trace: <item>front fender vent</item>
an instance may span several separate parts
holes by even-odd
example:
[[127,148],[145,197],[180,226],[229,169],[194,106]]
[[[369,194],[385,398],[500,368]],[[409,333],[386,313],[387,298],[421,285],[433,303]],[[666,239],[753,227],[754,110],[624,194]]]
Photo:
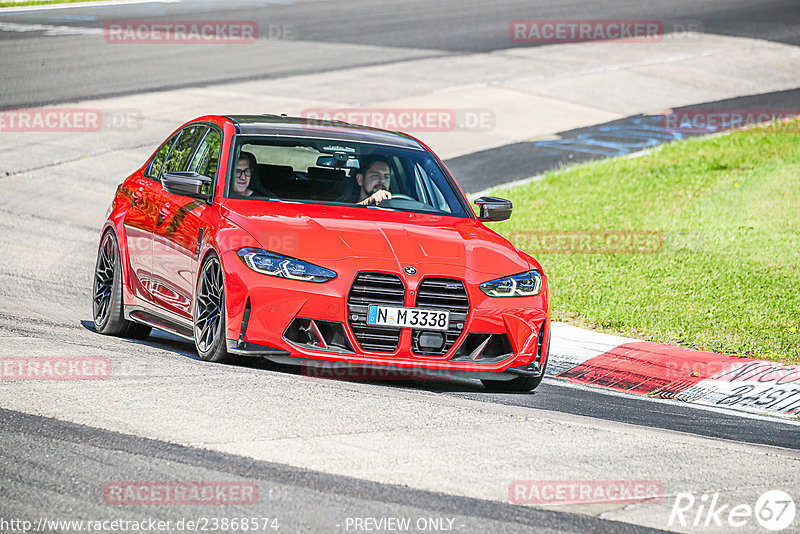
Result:
[[355,353],[346,335],[343,323],[296,317],[284,333],[284,337],[296,345],[313,350],[320,350],[343,353]]
[[513,349],[507,335],[503,333],[469,333],[450,359],[450,361],[465,362],[493,363],[501,361],[513,355]]

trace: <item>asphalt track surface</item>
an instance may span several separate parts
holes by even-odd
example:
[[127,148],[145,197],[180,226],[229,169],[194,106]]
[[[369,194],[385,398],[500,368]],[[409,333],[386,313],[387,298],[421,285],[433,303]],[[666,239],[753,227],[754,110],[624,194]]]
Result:
[[[4,75],[1,107],[28,106],[177,87],[323,71],[361,65],[404,60],[410,57],[438,56],[508,48],[507,22],[520,18],[572,18],[579,12],[583,18],[638,18],[701,22],[706,32],[753,37],[800,45],[800,16],[796,2],[619,2],[612,5],[589,2],[509,2],[487,6],[485,2],[346,2],[269,2],[257,9],[247,2],[189,2],[151,6],[76,8],[61,12],[2,13],[0,22],[101,28],[107,20],[153,18],[225,18],[288,26],[299,40],[326,45],[305,51],[302,59],[267,57],[253,63],[251,50],[216,52],[203,57],[204,68],[198,70],[196,50],[161,51],[138,47],[106,47],[101,52],[88,49],[80,36],[68,39],[41,36],[41,32],[0,32],[0,48],[31,50],[31,55],[3,54]],[[537,509],[413,489],[256,460],[0,409],[1,516],[37,518],[47,510],[63,517],[177,519],[208,514],[208,510],[189,507],[120,510],[105,506],[97,489],[108,480],[215,480],[244,478],[257,481],[263,496],[257,508],[215,510],[214,515],[279,516],[287,532],[342,531],[342,521],[353,516],[453,517],[464,532],[648,532],[647,528],[580,515]],[[440,383],[393,383],[379,387],[562,413],[731,441],[800,450],[797,425],[692,408],[675,403],[612,395],[547,379],[533,395],[487,394],[476,381],[456,380]],[[448,161],[458,176],[483,176],[492,169],[505,180],[530,176],[514,157],[541,161],[543,171],[564,161],[597,158],[605,154],[549,150],[551,162],[536,144],[519,144]],[[24,313],[18,317],[2,317],[1,329],[16,336],[41,335],[49,329],[54,343],[65,324],[27,324]],[[191,345],[158,335],[144,344],[148,347],[184,355],[191,353]],[[298,371],[262,362],[242,363],[242,373],[279,372],[292,376]],[[750,104],[797,102],[796,91],[759,97]],[[332,47],[354,44],[380,47],[373,53]],[[595,128],[563,133],[566,139],[601,132]]]
[[[69,517],[72,510],[82,510],[82,517],[97,520],[110,519],[178,521],[212,516],[278,518],[281,532],[347,532],[346,521],[355,509],[357,516],[376,517],[447,518],[454,531],[497,533],[532,530],[548,533],[574,532],[599,533],[612,531],[625,533],[654,532],[658,530],[573,514],[542,510],[423,491],[331,475],[110,432],[50,419],[0,409],[0,441],[5,444],[4,461],[0,471],[4,484],[0,494],[6,500],[2,517],[40,517],[46,509],[50,519]],[[209,512],[205,506],[151,506],[122,511],[103,505],[102,489],[107,481],[128,480],[133,472],[139,480],[245,480],[259,484],[259,502],[254,505],[231,506]],[[20,503],[21,495],[39,496]],[[54,464],[52,456],[58,456],[61,460]]]
[[[539,409],[680,432],[728,440],[800,450],[800,426],[776,420],[743,417],[740,413],[706,410],[676,402],[622,394],[611,394],[601,389],[568,383],[564,381],[547,377],[535,391],[527,394],[487,392],[479,382],[473,380],[452,378],[444,381],[403,381],[369,382],[384,387],[406,389],[410,391],[424,391],[485,402]],[[279,369],[283,372],[296,375],[300,374],[299,368],[262,361],[244,360],[238,364],[255,369]]]
[[106,22],[128,20],[242,20],[258,22],[263,41],[271,36],[287,41],[287,53],[275,53],[255,45],[208,45],[200,54],[194,46],[117,45],[97,47],[94,40],[79,35],[71,38],[43,36],[44,30],[0,31],[4,51],[0,63],[4,81],[0,108],[31,106],[165,89],[320,72],[362,65],[383,64],[415,57],[450,56],[524,46],[509,39],[509,22],[520,19],[639,19],[663,21],[666,32],[699,24],[703,32],[757,38],[789,44],[800,44],[800,4],[791,0],[715,0],[701,3],[694,0],[597,2],[593,0],[545,1],[520,0],[488,3],[482,0],[391,0],[378,3],[370,0],[284,0],[262,1],[185,0],[179,3],[150,3],[104,7],[86,7],[44,11],[0,12],[0,23],[55,26],[101,30]]

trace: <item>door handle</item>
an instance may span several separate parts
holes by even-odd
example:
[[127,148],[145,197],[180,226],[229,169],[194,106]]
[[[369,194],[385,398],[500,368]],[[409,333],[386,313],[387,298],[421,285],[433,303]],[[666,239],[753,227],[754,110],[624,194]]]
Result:
[[170,212],[171,205],[169,203],[165,203],[159,210],[157,220],[157,227],[164,223],[168,216],[169,216]]
[[132,207],[136,205],[141,202],[142,202],[143,198],[143,187],[138,188],[140,189],[134,191],[133,194],[133,198],[131,204]]
[[203,235],[203,230],[202,226],[199,230],[198,237],[196,245],[195,255],[198,255],[200,251],[202,243]]

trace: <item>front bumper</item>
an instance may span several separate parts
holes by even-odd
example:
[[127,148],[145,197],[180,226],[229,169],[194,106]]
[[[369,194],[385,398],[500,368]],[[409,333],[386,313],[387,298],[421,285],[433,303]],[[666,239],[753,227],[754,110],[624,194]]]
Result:
[[[255,273],[242,264],[238,257],[230,257],[224,262],[227,284],[227,335],[229,352],[264,357],[274,361],[317,368],[321,366],[362,366],[404,370],[421,369],[475,377],[498,379],[540,375],[546,364],[549,347],[549,297],[546,277],[541,293],[533,297],[491,298],[479,291],[474,280],[461,280],[469,302],[463,325],[457,332],[450,332],[452,339],[442,353],[419,353],[418,331],[407,328],[399,329],[396,348],[369,350],[364,348],[363,328],[359,337],[354,330],[358,326],[350,297],[358,273],[348,279],[341,275],[334,280],[320,284],[275,278]],[[415,307],[420,285],[425,278],[444,278],[456,280],[451,273],[427,273],[411,280],[395,271],[391,274],[402,280],[405,290],[400,306]],[[309,332],[306,339],[297,331]],[[390,269],[375,270],[383,275]]]

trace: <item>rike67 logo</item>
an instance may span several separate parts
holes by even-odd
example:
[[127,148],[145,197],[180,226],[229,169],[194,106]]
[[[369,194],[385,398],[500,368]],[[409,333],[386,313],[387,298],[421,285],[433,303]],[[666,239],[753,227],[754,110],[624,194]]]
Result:
[[781,531],[793,525],[796,513],[796,504],[789,494],[780,490],[769,490],[762,494],[753,507],[749,504],[736,504],[720,502],[720,493],[704,494],[699,497],[687,492],[677,493],[667,525],[669,527],[679,525],[683,527],[723,527],[736,529],[748,525],[753,526],[753,519],[762,527],[770,531]]

